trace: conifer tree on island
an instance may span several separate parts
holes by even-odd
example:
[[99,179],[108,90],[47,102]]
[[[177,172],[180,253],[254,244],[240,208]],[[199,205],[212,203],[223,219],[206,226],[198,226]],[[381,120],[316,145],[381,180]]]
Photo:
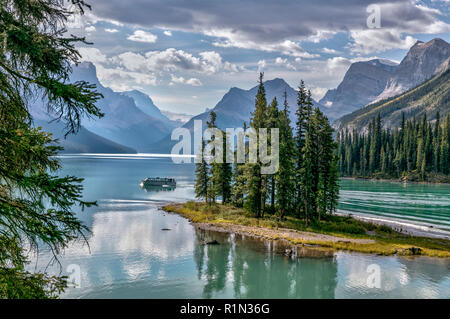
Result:
[[73,210],[74,205],[85,207],[96,203],[82,201],[82,179],[73,176],[59,177],[54,175],[60,164],[54,156],[61,149],[49,133],[33,127],[28,101],[36,95],[45,97],[49,112],[66,124],[67,134],[76,133],[82,117],[101,117],[102,114],[95,104],[102,96],[95,91],[95,86],[83,81],[70,84],[69,77],[73,63],[78,63],[80,56],[75,47],[76,43],[85,42],[85,39],[67,35],[64,26],[68,18],[81,14],[90,7],[82,0],[71,0],[72,9],[67,9],[67,2],[56,0],[35,1],[29,0],[18,1],[4,0],[1,7],[0,20],[0,188],[0,298],[54,298],[67,286],[63,277],[50,277],[43,273],[30,273],[25,270],[29,248],[35,252],[38,246],[46,246],[57,256],[72,240],[84,237],[88,229],[77,219]]
[[[231,183],[232,201],[236,207],[244,207],[245,211],[259,218],[264,218],[268,214],[278,213],[278,218],[283,219],[289,216],[302,219],[307,227],[311,221],[318,222],[328,214],[333,213],[336,209],[339,190],[338,179],[337,146],[333,139],[333,130],[327,119],[318,108],[313,109],[311,94],[306,88],[302,80],[298,92],[298,103],[296,129],[295,137],[289,118],[289,110],[286,91],[284,97],[283,109],[279,110],[276,98],[267,106],[262,72],[259,78],[259,85],[255,100],[255,108],[251,118],[251,128],[257,133],[260,128],[272,129],[276,127],[279,131],[279,169],[274,175],[265,175],[261,173],[262,164],[259,155],[256,163],[249,162],[249,143],[245,144],[246,164],[235,163],[231,175],[227,173],[232,179],[223,179],[219,173],[212,173],[208,178],[216,183],[221,180],[223,186]],[[202,188],[197,185],[207,185],[205,170],[199,162],[196,172],[197,177],[196,192],[198,198],[202,198]],[[215,113],[208,123],[215,123]],[[271,137],[268,137],[268,146],[271,147]],[[216,162],[213,166],[220,167]]]

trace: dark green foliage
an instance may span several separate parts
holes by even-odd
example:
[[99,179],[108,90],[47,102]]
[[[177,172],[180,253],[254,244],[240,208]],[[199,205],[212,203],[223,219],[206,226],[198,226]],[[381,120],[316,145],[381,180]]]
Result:
[[285,91],[284,100],[284,105],[283,110],[279,113],[278,122],[279,134],[280,138],[279,153],[280,163],[278,172],[275,177],[276,183],[276,195],[275,197],[278,205],[279,215],[282,220],[288,211],[292,210],[294,206],[295,188],[295,143],[292,130],[290,123],[286,92]]
[[[209,168],[203,156],[201,156],[201,161],[200,163],[196,163],[196,179],[195,190],[196,198],[203,198],[207,204],[209,198],[208,193],[209,186],[208,184],[210,183]],[[201,153],[202,155],[205,148],[205,143],[203,139],[202,140]]]
[[246,182],[246,191],[247,195],[243,206],[248,210],[255,213],[257,217],[263,217],[266,202],[267,190],[267,176],[261,175],[261,165],[259,150],[259,128],[266,128],[268,123],[268,110],[263,79],[263,73],[260,73],[258,90],[255,99],[255,111],[251,114],[250,127],[256,131],[256,135],[258,139],[258,154],[257,163],[246,163],[244,171]]
[[[217,196],[222,197],[222,203],[229,203],[232,199],[232,188],[231,183],[233,172],[232,164],[226,162],[226,140],[224,137],[223,142],[223,154],[222,163],[218,163],[214,161],[211,165],[207,164],[204,157],[202,156],[202,162],[196,164],[196,181],[195,190],[197,198],[204,198],[206,202],[210,203],[215,202]],[[207,123],[209,128],[216,128],[216,114],[212,111],[210,114],[210,118]],[[202,155],[205,148],[204,142],[202,139]],[[212,150],[212,155],[215,156],[215,149]],[[225,136],[225,132],[222,131],[222,135]]]
[[399,129],[381,129],[381,120],[379,116],[370,123],[367,134],[358,134],[356,130],[351,133],[347,131],[342,131],[338,134],[339,154],[339,170],[341,175],[345,176],[393,178],[401,178],[425,181],[433,178],[437,175],[448,175],[450,159],[449,155],[450,133],[450,116],[448,114],[443,124],[438,111],[434,123],[428,121],[426,115],[418,120],[405,121],[404,115]]
[[103,116],[95,104],[102,96],[95,91],[95,87],[85,82],[68,83],[72,63],[78,63],[80,55],[73,45],[85,39],[65,36],[64,24],[68,17],[82,12],[87,6],[83,1],[75,0],[71,1],[78,13],[68,11],[62,1],[53,0],[39,1],[24,0],[20,1],[4,0],[0,10],[0,189],[0,298],[54,298],[65,286],[65,278],[49,277],[41,273],[30,274],[24,270],[30,249],[36,251],[39,245],[50,249],[56,257],[72,240],[83,238],[88,230],[76,217],[72,209],[75,204],[83,207],[95,204],[82,201],[82,180],[73,176],[59,177],[52,175],[61,167],[55,156],[60,149],[51,135],[33,127],[27,101],[37,96],[45,96],[48,102],[48,109],[58,118],[63,120],[67,127],[67,134],[77,132],[82,116]]
[[[280,219],[285,219],[287,215],[304,218],[307,226],[310,221],[317,221],[336,210],[339,188],[336,149],[336,144],[333,139],[333,131],[327,119],[318,108],[313,109],[311,93],[305,89],[303,81],[299,89],[298,100],[299,104],[297,114],[297,135],[294,136],[290,123],[286,93],[282,110],[278,110],[278,103],[275,98],[267,107],[263,82],[262,73],[259,80],[260,85],[255,100],[255,110],[252,114],[251,128],[258,132],[259,128],[279,128],[279,169],[274,175],[265,175],[261,173],[262,162],[259,153],[257,163],[234,164],[232,178],[232,201],[235,206],[244,207],[247,212],[259,218],[264,217],[264,212],[273,213],[277,212]],[[197,185],[204,185],[206,181],[202,182],[204,170],[197,163]],[[213,167],[213,174],[209,177],[212,181],[219,180],[225,180],[225,185],[229,186],[229,179],[223,179],[220,174],[215,175]],[[272,142],[269,134],[268,145],[271,153]],[[248,158],[249,148],[246,144],[246,155]],[[214,123],[213,119],[208,123]]]

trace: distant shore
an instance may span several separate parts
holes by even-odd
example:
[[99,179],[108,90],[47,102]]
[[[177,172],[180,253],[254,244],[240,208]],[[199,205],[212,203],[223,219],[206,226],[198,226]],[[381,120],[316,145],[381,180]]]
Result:
[[450,176],[447,177],[447,176],[434,179],[427,180],[425,181],[406,178],[390,178],[392,179],[386,178],[371,177],[351,176],[343,176],[345,177],[340,177],[340,179],[349,180],[359,180],[370,181],[391,182],[401,183],[422,184],[450,184]]
[[[316,248],[324,250],[340,250],[382,255],[397,255],[404,256],[419,255],[437,257],[450,258],[450,240],[441,238],[417,237],[400,233],[387,226],[343,216],[330,216],[330,222],[323,221],[322,229],[316,230],[312,227],[303,227],[299,221],[288,218],[282,222],[273,216],[258,219],[247,215],[240,209],[230,206],[215,205],[211,206],[196,202],[189,202],[185,203],[171,204],[162,207],[164,211],[181,215],[189,220],[200,229],[238,234],[269,240],[282,240],[297,248]],[[351,231],[356,227],[363,227],[368,230],[363,234],[356,234]],[[342,226],[341,223],[349,225],[348,229]]]

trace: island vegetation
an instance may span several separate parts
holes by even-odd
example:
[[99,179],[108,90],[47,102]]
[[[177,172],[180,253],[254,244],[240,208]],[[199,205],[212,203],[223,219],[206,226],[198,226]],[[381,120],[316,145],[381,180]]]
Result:
[[[333,131],[326,118],[317,107],[314,111],[310,92],[306,90],[303,80],[298,89],[295,131],[291,128],[286,97],[283,104],[283,108],[279,111],[276,98],[267,106],[265,92],[261,74],[250,125],[252,128],[267,127],[278,127],[280,131],[280,167],[277,173],[272,175],[260,175],[261,163],[253,164],[207,163],[204,159],[196,165],[196,196],[200,201],[166,205],[163,210],[180,214],[201,228],[237,233],[274,240],[284,240],[292,244],[318,247],[386,255],[423,255],[441,257],[450,257],[450,241],[446,239],[415,237],[387,226],[362,221],[349,216],[339,216],[334,214],[337,205],[339,188],[339,171],[343,161],[338,157],[343,147],[333,141]],[[422,135],[430,134],[431,141],[442,140],[444,134],[440,128],[434,130],[425,120],[425,124],[405,123],[405,132],[409,132],[406,138],[411,144],[412,132],[423,130]],[[380,134],[370,141],[369,146],[379,139],[380,147],[385,145],[387,131],[382,132],[379,122],[374,122],[369,134]],[[215,113],[211,111],[208,126],[215,127]],[[386,153],[378,152],[378,161],[382,164]],[[371,154],[375,156],[376,150],[373,145]],[[375,158],[367,163],[375,165]],[[443,162],[439,161],[437,165],[442,168]],[[206,142],[202,141],[202,150]],[[248,145],[245,154],[248,156]]]
[[[275,97],[268,106],[266,98],[262,72],[259,79],[259,85],[255,100],[255,108],[250,120],[250,127],[259,134],[258,129],[263,128],[279,128],[279,169],[275,174],[267,175],[262,174],[261,169],[264,165],[259,144],[256,148],[258,151],[256,164],[250,162],[231,164],[225,162],[225,151],[223,163],[214,162],[209,165],[203,156],[202,161],[196,164],[196,183],[195,187],[196,197],[211,205],[221,198],[222,204],[231,204],[238,208],[242,208],[258,218],[262,218],[268,214],[276,214],[280,219],[284,219],[288,214],[304,221],[306,225],[315,221],[319,221],[327,215],[335,211],[337,205],[339,188],[336,150],[337,146],[333,139],[333,131],[326,117],[318,108],[313,109],[311,94],[306,88],[302,80],[298,90],[295,130],[294,134],[289,117],[289,108],[285,94],[282,110],[278,109],[278,102]],[[211,111],[208,126],[215,127],[215,113]],[[246,143],[245,157],[249,157],[249,144]],[[270,138],[268,143],[270,148]]]

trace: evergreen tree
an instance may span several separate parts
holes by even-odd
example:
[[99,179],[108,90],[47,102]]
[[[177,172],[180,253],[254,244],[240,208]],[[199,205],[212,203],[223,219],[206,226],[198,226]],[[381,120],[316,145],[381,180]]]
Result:
[[305,88],[304,82],[305,81],[301,80],[297,93],[296,128],[295,143],[296,141],[296,152],[295,156],[296,160],[296,179],[295,177],[296,183],[295,188],[296,192],[295,197],[295,205],[297,210],[297,214],[300,216],[303,209],[303,198],[302,175],[303,160],[304,156],[303,151],[305,144],[305,138],[308,118],[307,113],[306,106],[307,92]]
[[294,207],[295,183],[295,143],[289,117],[289,110],[286,90],[284,96],[284,108],[279,114],[278,123],[280,140],[279,149],[279,159],[280,157],[279,169],[275,177],[276,179],[276,199],[278,207],[280,219],[283,219],[287,212]]
[[25,270],[30,249],[36,252],[38,247],[53,252],[55,259],[71,241],[85,236],[87,229],[72,211],[75,204],[83,208],[95,204],[82,201],[82,179],[72,176],[58,177],[56,171],[62,166],[55,156],[61,149],[50,134],[33,127],[28,102],[37,96],[45,96],[49,112],[66,124],[66,134],[77,133],[82,117],[101,117],[102,114],[95,104],[101,97],[94,86],[84,81],[69,83],[72,65],[79,62],[80,55],[74,45],[85,42],[84,38],[66,36],[65,24],[68,18],[76,17],[89,6],[80,0],[72,0],[75,10],[66,10],[67,2],[59,1],[3,0],[0,9],[0,203],[0,298],[46,298],[55,297],[67,286],[63,277],[50,277],[41,273],[30,273]]
[[317,107],[314,114],[316,124],[317,122],[318,154],[318,172],[319,172],[317,200],[318,206],[318,219],[320,220],[323,215],[334,212],[337,205],[339,189],[338,180],[337,159],[336,155],[337,145],[334,141],[333,136],[334,129],[330,125],[326,116],[323,115]]
[[247,195],[245,199],[245,207],[252,212],[258,217],[263,217],[263,214],[265,206],[267,193],[267,177],[261,174],[261,164],[259,150],[259,128],[265,128],[267,123],[267,104],[265,90],[263,82],[264,73],[260,73],[258,91],[255,100],[255,110],[251,113],[250,125],[256,132],[258,142],[258,156],[257,163],[247,163],[245,171],[246,177]]
[[203,198],[207,204],[209,199],[210,198],[208,193],[210,180],[209,172],[209,168],[203,156],[203,154],[205,147],[205,143],[203,139],[202,140],[201,153],[198,155],[201,156],[201,162],[196,164],[196,179],[195,190],[196,198]]
[[[389,178],[399,178],[415,175],[421,180],[427,180],[431,173],[449,175],[448,167],[449,163],[448,154],[449,137],[448,128],[448,117],[443,124],[438,112],[435,123],[428,121],[426,115],[417,120],[405,121],[404,114],[400,128],[393,130],[381,128],[380,116],[370,122],[367,134],[354,132],[353,139],[347,138],[344,131],[338,132],[339,158],[339,170],[341,175],[371,177],[379,175]],[[355,167],[350,173],[347,167]],[[358,159],[357,153],[361,154]]]
[[[232,179],[232,167],[231,163],[226,163],[226,158],[227,148],[225,134],[224,130],[220,130],[223,136],[222,145],[222,163],[214,161],[211,166],[211,180],[212,186],[210,187],[212,194],[213,202],[215,202],[215,197],[219,195],[222,199],[222,204],[228,203],[231,201]],[[210,118],[207,124],[209,128],[216,128],[216,114],[213,110],[210,113]],[[216,154],[214,149],[212,156],[215,156]]]
[[[268,108],[268,117],[267,122],[268,136],[269,140],[270,152],[272,152],[271,143],[271,138],[270,129],[278,128],[279,122],[279,118],[278,102],[275,96]],[[267,178],[269,182],[268,188],[270,191],[270,195],[271,205],[270,209],[272,213],[275,212],[275,203],[276,197],[275,199],[276,185],[276,178],[275,174],[273,174]]]
[[[235,163],[233,167],[232,186],[232,201],[235,206],[239,207],[243,207],[244,203],[244,195],[246,191],[246,187],[245,170],[245,164],[241,163]],[[243,128],[244,133],[247,129],[247,125],[244,121]],[[248,148],[245,143],[245,154],[249,153],[248,152]],[[236,151],[235,154],[236,157]]]

